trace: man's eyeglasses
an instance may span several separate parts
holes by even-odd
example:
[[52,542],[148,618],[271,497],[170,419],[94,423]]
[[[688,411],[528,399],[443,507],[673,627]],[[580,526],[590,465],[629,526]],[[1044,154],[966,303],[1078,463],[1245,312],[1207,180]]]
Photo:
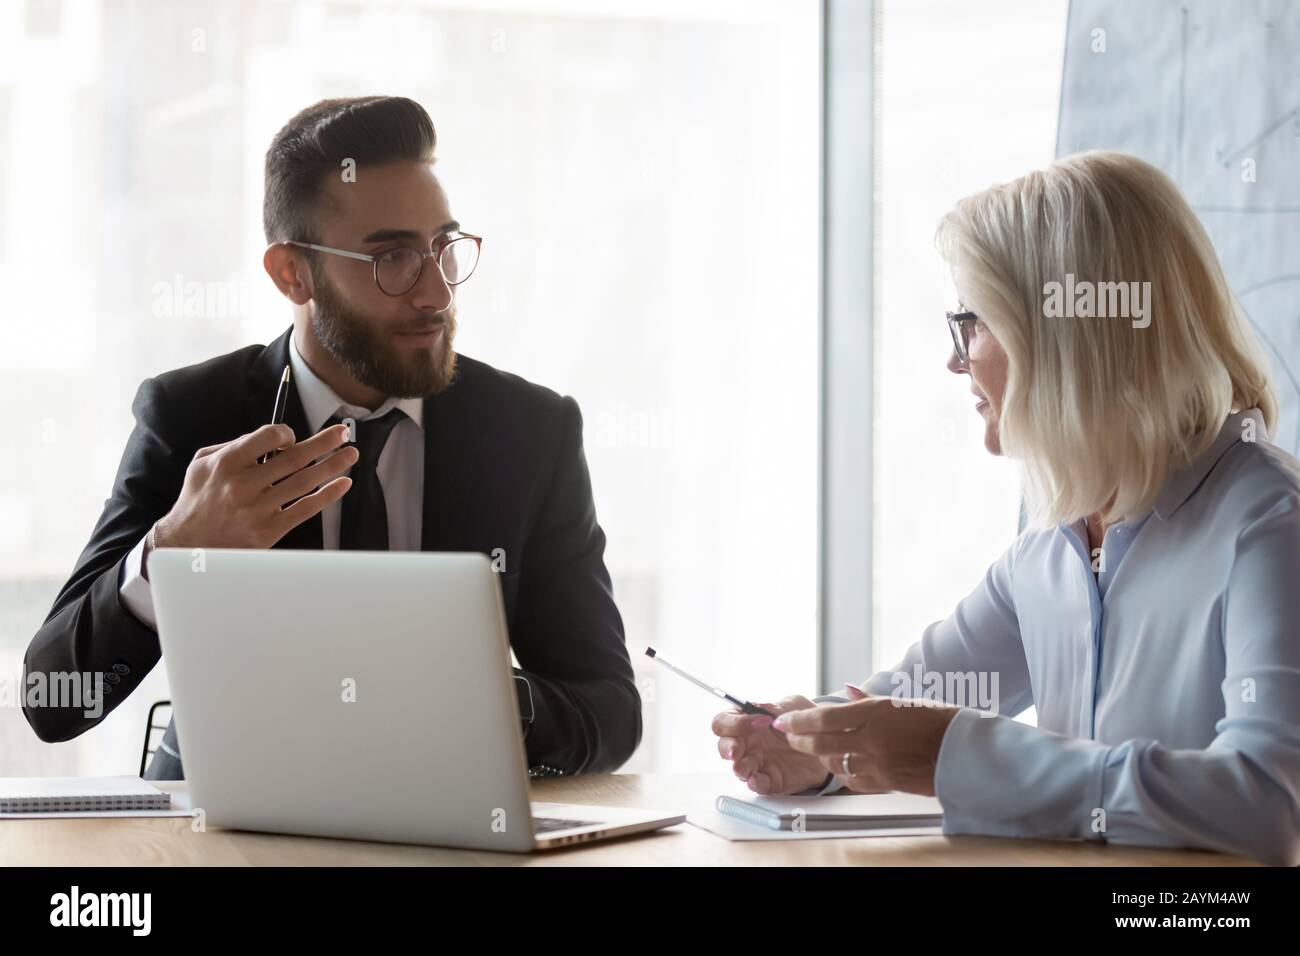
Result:
[[953,312],[949,310],[946,315],[953,341],[955,351],[960,363],[964,366],[969,364],[969,354],[968,347],[971,334],[978,317],[975,313],[968,311]]
[[445,280],[450,287],[459,285],[469,278],[478,263],[482,237],[461,233],[433,250],[425,252],[409,247],[398,247],[374,256],[295,240],[284,240],[285,244],[364,261],[372,262],[375,282],[381,291],[390,296],[401,296],[410,291],[420,279],[426,260],[434,258]]

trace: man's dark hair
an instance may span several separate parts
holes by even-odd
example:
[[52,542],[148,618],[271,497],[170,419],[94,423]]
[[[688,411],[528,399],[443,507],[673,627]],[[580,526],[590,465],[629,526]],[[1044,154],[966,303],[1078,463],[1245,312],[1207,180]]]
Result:
[[351,158],[357,167],[399,161],[432,162],[437,137],[428,113],[415,101],[404,97],[372,96],[323,100],[297,113],[275,136],[266,154],[263,220],[267,242],[289,240],[316,241],[316,216],[326,175],[343,175],[343,162]]

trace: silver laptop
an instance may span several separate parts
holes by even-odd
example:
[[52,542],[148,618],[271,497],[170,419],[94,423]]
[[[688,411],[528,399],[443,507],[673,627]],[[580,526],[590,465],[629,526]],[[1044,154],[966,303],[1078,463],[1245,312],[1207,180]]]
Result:
[[531,803],[500,586],[487,558],[480,554],[162,548],[150,556],[151,589],[191,801],[211,825],[250,830],[522,852],[653,830],[684,822],[682,814],[594,806]]

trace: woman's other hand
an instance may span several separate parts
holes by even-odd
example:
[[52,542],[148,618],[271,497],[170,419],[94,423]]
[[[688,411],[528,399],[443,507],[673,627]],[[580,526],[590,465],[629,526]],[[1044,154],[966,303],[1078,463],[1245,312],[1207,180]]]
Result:
[[[858,792],[869,793],[897,790],[934,796],[934,774],[941,744],[949,724],[960,708],[918,700],[904,700],[883,696],[866,696],[847,703],[799,709],[782,714],[774,731],[785,733],[785,744],[798,753],[818,758],[823,777],[828,772],[834,773],[846,787]],[[846,775],[843,762],[847,753],[850,773]]]

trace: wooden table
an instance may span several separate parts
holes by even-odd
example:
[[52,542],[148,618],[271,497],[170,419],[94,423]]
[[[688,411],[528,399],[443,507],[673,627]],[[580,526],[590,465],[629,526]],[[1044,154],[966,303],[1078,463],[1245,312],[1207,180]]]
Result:
[[[164,818],[25,820],[0,820],[0,866],[198,865],[205,866],[279,865],[370,865],[791,866],[1004,866],[1250,866],[1251,861],[1209,852],[1155,849],[968,836],[805,840],[794,842],[730,842],[686,823],[653,834],[527,855],[254,833],[213,828],[193,833],[189,817]],[[542,801],[684,809],[728,788],[726,776],[609,774],[533,781],[533,799]],[[185,782],[157,784],[172,793],[185,790]]]

